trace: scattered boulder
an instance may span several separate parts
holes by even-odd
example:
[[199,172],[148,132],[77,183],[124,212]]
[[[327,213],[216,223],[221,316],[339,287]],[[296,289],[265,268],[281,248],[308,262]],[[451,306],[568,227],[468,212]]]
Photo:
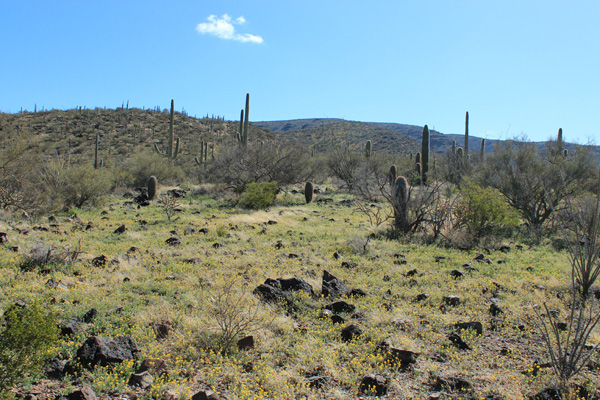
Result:
[[463,271],[455,269],[450,272],[450,275],[455,279],[463,278],[465,275],[465,273]]
[[100,255],[100,256],[93,258],[91,262],[93,266],[98,268],[106,266],[106,265],[108,262],[108,257],[107,257],[104,255]]
[[137,372],[132,373],[129,379],[128,384],[129,386],[138,387],[144,390],[152,386],[153,380],[152,375],[147,371],[137,373]]
[[322,295],[326,297],[330,297],[343,296],[347,294],[348,290],[344,282],[340,279],[336,277],[328,272],[324,270],[322,280]]
[[358,288],[353,288],[348,294],[347,296],[350,297],[366,297],[367,295],[366,291],[362,289]]
[[418,275],[418,270],[416,269],[412,269],[414,270],[407,271],[405,274],[406,277],[412,277]]
[[341,333],[341,337],[342,341],[347,342],[348,342],[356,338],[362,334],[362,330],[357,325],[353,324],[352,324],[342,329]]
[[340,324],[346,322],[345,318],[338,314],[335,314],[331,315],[331,320],[333,324]]
[[325,309],[330,310],[335,313],[353,312],[356,308],[355,306],[344,301],[336,301],[325,306]]
[[186,191],[182,189],[171,189],[173,190],[168,190],[167,193],[170,197],[175,198],[184,198],[186,193]]
[[465,342],[463,340],[459,335],[455,333],[451,333],[448,337],[448,338],[452,343],[452,344],[460,350],[471,350],[470,346]]
[[68,395],[67,398],[69,400],[97,400],[98,398],[95,393],[91,387],[86,385],[87,386],[84,386],[80,389],[76,390]]
[[387,394],[389,383],[388,379],[384,376],[379,374],[365,374],[361,380],[359,388],[359,393],[366,395],[379,396],[383,396]]
[[277,280],[280,286],[283,291],[303,291],[312,296],[314,294],[312,286],[307,282],[303,279],[298,277],[286,278],[288,279],[280,278]]
[[122,225],[120,226],[116,229],[115,229],[114,233],[119,234],[125,233],[124,232],[128,229],[124,226],[126,225]]
[[459,331],[464,330],[471,329],[475,331],[478,335],[482,335],[483,331],[483,327],[480,321],[475,321],[471,322],[457,323],[452,326]]
[[155,334],[156,339],[161,340],[159,339],[164,339],[168,337],[171,327],[171,323],[168,321],[157,321],[159,322],[154,322],[150,324]]
[[490,303],[489,312],[494,317],[499,315],[499,314],[503,313],[503,310],[494,302]]
[[89,310],[83,315],[82,320],[83,322],[87,323],[91,323],[96,316],[97,316],[98,312],[95,308],[92,308]]
[[255,341],[254,340],[254,336],[250,335],[238,340],[237,345],[238,349],[243,350],[248,350],[254,348]]
[[129,334],[125,336],[119,336],[112,339],[95,336],[89,337],[77,351],[77,356],[82,366],[89,369],[93,369],[97,365],[105,366],[120,363],[129,359],[134,359],[139,350],[135,341]]
[[181,245],[182,242],[181,239],[175,236],[172,236],[165,241],[165,243],[172,246],[176,246]]
[[461,300],[459,296],[453,295],[443,296],[443,300],[446,305],[452,306],[456,306],[461,304]]
[[412,364],[416,363],[418,357],[421,354],[407,350],[391,347],[387,342],[383,341],[377,345],[379,351],[385,354],[387,360],[391,363],[397,365],[402,369],[408,369]]
[[357,267],[359,265],[355,262],[349,261],[343,261],[341,264],[342,267],[348,269],[353,269]]
[[430,296],[430,294],[426,293],[421,293],[415,297],[414,302],[420,302],[425,300],[429,298]]
[[0,232],[0,244],[8,242],[8,240],[7,233],[5,232]]
[[81,333],[83,329],[76,318],[70,318],[62,324],[59,327],[61,331],[60,335],[65,336]]
[[438,376],[432,381],[431,388],[436,391],[440,391],[445,390],[452,392],[463,392],[468,390],[472,388],[472,384],[461,377],[457,376]]
[[169,367],[166,361],[159,359],[145,359],[140,365],[140,366],[136,372],[141,373],[147,371],[153,375],[160,376],[169,373]]
[[69,373],[70,365],[67,360],[62,360],[58,358],[54,357],[47,360],[46,365],[43,370],[46,376],[50,379],[57,379],[59,380],[63,378],[68,371]]
[[205,390],[207,391],[202,391],[198,392],[191,397],[191,400],[224,400],[228,399],[226,396],[217,394],[217,393],[211,390]]

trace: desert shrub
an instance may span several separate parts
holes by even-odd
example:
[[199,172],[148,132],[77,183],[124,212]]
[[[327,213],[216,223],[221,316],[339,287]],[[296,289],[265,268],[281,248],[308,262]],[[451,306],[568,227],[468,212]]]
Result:
[[28,253],[24,255],[20,264],[20,268],[24,271],[30,271],[47,268],[50,266],[71,266],[78,258],[81,253],[81,244],[73,248],[67,245],[61,247],[47,244],[43,242],[36,242]]
[[255,209],[257,210],[264,209],[274,204],[278,187],[276,182],[264,182],[258,183],[254,182],[247,185],[240,199],[240,205],[246,208]]
[[504,146],[495,149],[494,153],[489,156],[483,164],[478,179],[486,186],[491,186],[499,190],[504,196],[512,207],[516,209],[527,224],[536,230],[541,230],[542,226],[552,215],[552,204],[557,211],[562,205],[562,200],[567,196],[580,194],[592,185],[597,171],[593,154],[587,147],[579,146],[570,157],[565,159],[561,156],[553,156],[549,148],[545,154],[534,143],[516,140],[506,142]]
[[222,150],[211,164],[208,178],[213,181],[226,184],[229,188],[243,188],[248,182],[270,182],[275,181],[283,186],[308,181],[311,174],[307,161],[309,156],[305,149],[292,144],[270,141],[264,142],[251,142],[245,147],[229,147]]
[[155,176],[161,184],[167,185],[176,183],[180,181],[184,178],[184,173],[180,166],[175,165],[165,157],[154,152],[150,151],[145,151],[134,155],[125,162],[123,169],[128,173],[128,183],[138,187],[145,187],[150,176]]
[[44,198],[47,204],[47,211],[74,207],[81,208],[85,206],[96,206],[102,201],[105,196],[109,194],[113,187],[113,182],[111,174],[107,169],[94,169],[91,164],[79,165],[74,165],[58,156],[44,163],[40,175],[41,185],[40,190],[44,190]]
[[514,228],[520,223],[516,212],[506,201],[499,191],[491,187],[485,188],[478,185],[475,182],[467,182],[463,187],[461,193],[462,197],[456,211],[459,221],[467,227],[468,232],[478,239],[489,234],[500,234]]
[[207,322],[209,329],[203,336],[202,341],[206,347],[225,353],[231,352],[239,339],[271,324],[273,316],[268,314],[257,297],[248,295],[236,282],[230,282],[211,289],[208,294],[208,305],[206,309]]
[[0,150],[0,208],[7,210],[21,210],[31,213],[35,213],[43,202],[39,188],[38,182],[39,172],[37,168],[40,163],[41,156],[38,151],[35,151],[36,139],[27,134],[21,133],[21,136],[8,132],[1,145]]
[[28,376],[34,376],[40,373],[43,359],[48,349],[52,347],[58,340],[58,328],[55,315],[36,301],[25,307],[15,306],[10,307],[4,314],[3,326],[0,332],[0,392],[16,384]]

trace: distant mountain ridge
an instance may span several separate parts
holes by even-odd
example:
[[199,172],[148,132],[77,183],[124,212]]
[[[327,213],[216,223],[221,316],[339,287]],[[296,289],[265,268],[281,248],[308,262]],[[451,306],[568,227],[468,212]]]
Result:
[[[327,137],[333,132],[339,137],[345,137],[352,148],[361,148],[367,140],[371,140],[373,145],[373,151],[385,151],[396,154],[405,154],[420,151],[423,127],[408,124],[350,121],[332,118],[314,118],[310,119],[303,119],[253,122],[254,125],[292,142],[298,143],[308,147],[314,146],[319,150],[325,150]],[[451,148],[452,140],[456,141],[456,147],[464,147],[464,134],[446,134],[430,129],[430,142],[431,150],[435,153],[444,153]],[[469,151],[479,153],[482,137],[469,134]],[[507,141],[486,138],[485,152],[490,154],[498,144],[502,144]],[[600,158],[600,146],[590,146],[595,154]],[[570,151],[575,150],[576,144],[566,143],[565,147]],[[542,150],[547,142],[535,142]]]

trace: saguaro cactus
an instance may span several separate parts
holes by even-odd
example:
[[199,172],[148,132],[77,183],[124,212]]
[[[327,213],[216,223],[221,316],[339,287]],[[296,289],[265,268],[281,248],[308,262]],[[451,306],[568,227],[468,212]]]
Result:
[[372,148],[372,144],[371,140],[369,140],[366,142],[365,149],[365,154],[366,158],[370,158],[371,156]]
[[314,189],[314,187],[312,183],[311,182],[307,182],[305,185],[305,189],[304,193],[306,202],[307,204],[311,202],[313,197]]
[[464,150],[464,161],[466,165],[468,161],[468,156],[469,150],[468,152],[469,127],[469,114],[467,110],[465,118],[465,130],[464,147],[463,152]]
[[485,139],[484,137],[481,141],[480,152],[480,161],[482,162],[484,161],[485,151]]
[[423,129],[422,138],[421,164],[421,174],[423,183],[426,183],[428,175],[429,169],[429,161],[430,139],[430,133],[427,125],[425,125]]
[[170,115],[170,121],[168,139],[166,152],[161,152],[156,144],[154,146],[155,151],[159,154],[166,156],[170,160],[174,160],[177,158],[179,147],[179,138],[176,139],[175,147],[173,146],[174,142],[174,136],[173,132],[174,128],[174,101],[172,98],[171,102]]
[[396,179],[392,189],[392,199],[394,211],[394,224],[395,228],[403,232],[408,232],[410,228],[408,220],[408,214],[407,210],[408,200],[408,182],[404,176],[401,176]]
[[103,161],[98,159],[99,138],[99,134],[96,134],[95,141],[94,160],[94,169],[97,169],[102,167],[103,165]]
[[389,175],[389,179],[390,187],[393,187],[394,183],[395,184],[397,177],[397,169],[396,165],[392,165],[390,168]]
[[208,147],[208,143],[203,140],[200,143],[200,157],[195,157],[194,159],[196,163],[199,167],[204,168],[204,172],[206,172],[207,167]]

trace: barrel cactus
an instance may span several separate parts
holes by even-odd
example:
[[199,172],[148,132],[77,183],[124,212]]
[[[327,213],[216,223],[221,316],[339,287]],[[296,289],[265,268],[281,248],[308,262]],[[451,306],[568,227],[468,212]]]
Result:
[[312,183],[311,182],[307,182],[305,186],[305,191],[304,191],[306,203],[308,204],[309,203],[312,201],[314,191],[314,187]]
[[148,179],[147,184],[147,188],[148,198],[151,200],[155,198],[157,191],[157,178],[154,176],[152,176]]

